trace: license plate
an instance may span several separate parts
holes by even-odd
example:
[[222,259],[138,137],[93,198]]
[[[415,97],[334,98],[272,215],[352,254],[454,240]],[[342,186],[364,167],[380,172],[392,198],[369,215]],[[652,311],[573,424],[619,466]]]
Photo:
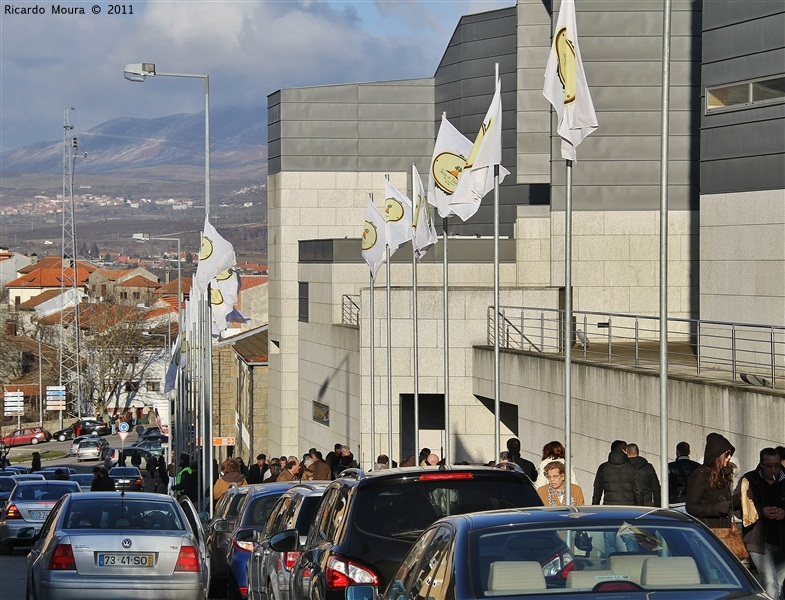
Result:
[[45,519],[48,515],[50,511],[35,510],[31,510],[33,511],[30,511],[30,517],[33,519]]
[[129,567],[154,567],[154,554],[125,553],[98,553],[98,567],[122,566]]

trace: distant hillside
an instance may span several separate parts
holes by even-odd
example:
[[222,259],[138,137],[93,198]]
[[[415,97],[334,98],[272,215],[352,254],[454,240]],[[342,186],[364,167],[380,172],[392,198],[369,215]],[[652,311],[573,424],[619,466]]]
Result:
[[[120,118],[109,121],[84,132],[77,132],[80,150],[87,153],[87,158],[78,162],[78,172],[85,174],[175,165],[199,166],[204,164],[204,112],[196,114],[179,114],[153,119]],[[214,109],[210,111],[211,167],[215,169],[240,167],[244,165],[260,164],[266,167],[267,151],[266,113],[263,107]],[[6,152],[0,153],[0,167],[5,174],[22,173],[63,173],[63,140],[49,142],[40,142]]]

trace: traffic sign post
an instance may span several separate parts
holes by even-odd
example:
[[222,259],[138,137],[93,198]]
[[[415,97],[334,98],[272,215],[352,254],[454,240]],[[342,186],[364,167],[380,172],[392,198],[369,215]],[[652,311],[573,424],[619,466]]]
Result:
[[59,411],[59,416],[60,428],[63,429],[63,412],[66,407],[66,386],[46,386],[46,409],[52,411]]
[[120,459],[123,455],[124,449],[124,442],[129,433],[129,424],[124,421],[119,424],[118,429],[118,435],[121,439],[121,443],[120,456],[118,456],[118,464]]
[[21,418],[24,414],[24,393],[21,391],[7,392],[4,393],[4,416],[17,416],[17,429],[21,427]]

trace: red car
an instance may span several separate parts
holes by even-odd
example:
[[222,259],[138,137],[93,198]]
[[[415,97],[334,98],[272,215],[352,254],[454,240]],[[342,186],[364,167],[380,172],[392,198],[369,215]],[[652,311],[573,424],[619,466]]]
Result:
[[40,442],[47,442],[51,440],[52,436],[50,432],[41,427],[35,426],[15,430],[8,435],[0,438],[0,445],[9,446],[14,446],[30,444],[37,444]]

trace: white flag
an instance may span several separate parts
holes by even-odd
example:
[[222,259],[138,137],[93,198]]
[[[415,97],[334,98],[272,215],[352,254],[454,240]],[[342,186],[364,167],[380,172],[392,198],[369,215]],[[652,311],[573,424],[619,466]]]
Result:
[[375,279],[377,272],[386,259],[386,235],[385,231],[386,227],[385,219],[374,204],[371,197],[366,213],[362,238],[362,254],[371,271],[371,275]]
[[412,223],[412,202],[391,184],[389,180],[385,180],[385,207],[383,212],[386,223],[386,242],[390,250],[390,255],[413,238]]
[[472,148],[472,142],[464,136],[442,114],[442,120],[436,139],[429,172],[428,195],[428,202],[433,206],[437,207],[439,215],[444,218],[453,214],[449,202],[454,191]]
[[235,266],[236,262],[235,253],[232,245],[222,237],[206,218],[203,233],[199,261],[193,283],[200,292],[205,292],[212,279],[225,270]]
[[555,109],[558,117],[557,132],[562,139],[561,148],[561,158],[577,161],[576,148],[581,142],[598,127],[598,123],[582,63],[578,42],[574,0],[562,0],[545,74],[543,93]]
[[219,335],[227,329],[230,323],[227,318],[234,310],[234,307],[238,300],[240,285],[240,280],[235,268],[229,268],[217,275],[212,281],[210,285],[210,305],[213,324],[212,331],[214,335]]
[[489,108],[483,121],[465,166],[449,202],[451,211],[465,221],[475,214],[479,208],[482,198],[490,191],[494,189],[494,165],[499,165],[499,184],[509,174],[508,170],[501,166],[502,148],[502,123],[501,82],[499,77],[496,82],[495,92]]
[[421,178],[414,163],[412,169],[413,193],[414,206],[413,223],[414,230],[413,247],[418,260],[422,258],[430,247],[436,244],[438,238],[436,232],[431,208],[426,200],[426,195]]

